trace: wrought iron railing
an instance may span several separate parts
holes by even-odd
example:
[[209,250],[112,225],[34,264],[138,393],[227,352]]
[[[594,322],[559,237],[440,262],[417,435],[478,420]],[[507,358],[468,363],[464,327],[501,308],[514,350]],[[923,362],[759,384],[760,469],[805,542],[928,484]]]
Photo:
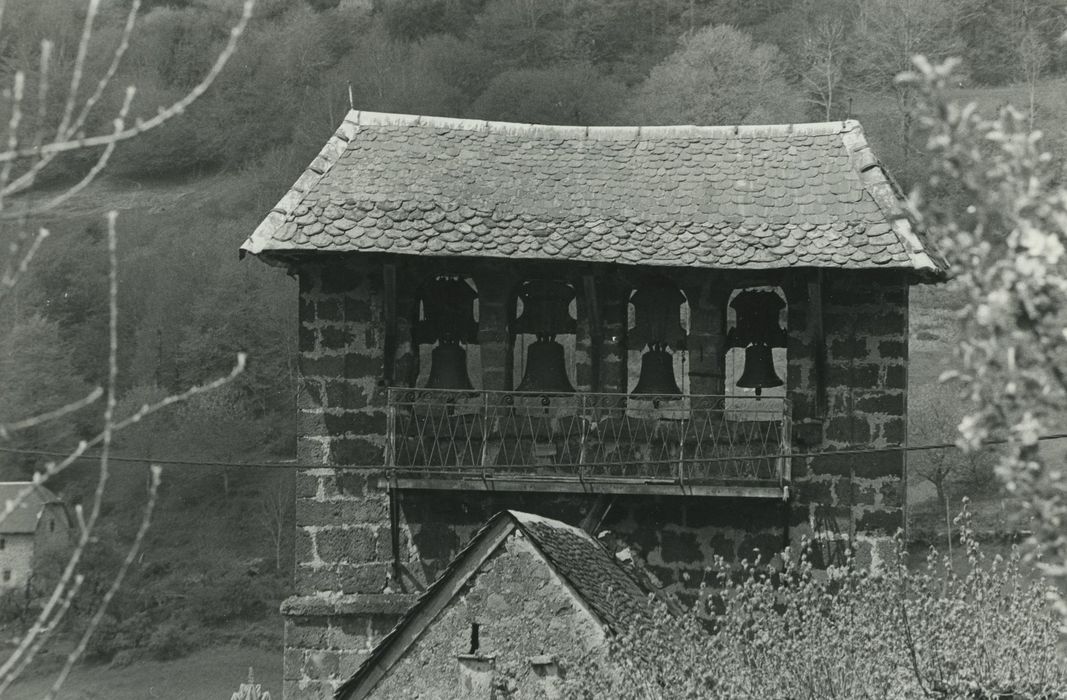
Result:
[[491,391],[452,391],[394,388],[388,390],[389,414],[387,464],[396,476],[407,478],[516,478],[662,481],[681,484],[732,484],[781,486],[789,482],[790,409],[787,399],[779,397],[749,398],[697,395],[670,398],[584,393],[568,395]]

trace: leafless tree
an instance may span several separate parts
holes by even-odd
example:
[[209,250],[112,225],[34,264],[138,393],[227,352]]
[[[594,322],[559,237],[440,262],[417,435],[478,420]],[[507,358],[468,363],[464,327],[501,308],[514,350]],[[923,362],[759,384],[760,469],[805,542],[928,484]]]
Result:
[[[959,498],[965,496],[973,497],[987,490],[994,480],[992,458],[988,452],[980,451],[965,452],[956,447],[915,452],[909,459],[909,472],[935,487],[938,502],[944,513],[949,553],[952,548],[953,527],[952,523],[960,508]],[[923,388],[913,393],[909,403],[909,440],[916,445],[940,444],[949,441],[957,432],[965,407],[963,401],[942,384]]]
[[952,4],[941,0],[855,0],[856,6],[853,38],[859,48],[853,52],[850,64],[850,83],[857,89],[871,93],[893,95],[900,117],[900,132],[905,171],[915,151],[913,115],[914,103],[918,93],[912,84],[895,80],[897,75],[910,69],[912,57],[917,54],[938,58],[954,55],[961,48],[956,31],[956,11]]
[[801,77],[807,90],[807,99],[821,110],[826,121],[831,120],[844,76],[844,67],[848,52],[849,28],[846,18],[838,14],[831,15],[824,13],[817,17],[804,33],[802,50],[806,65]]
[[1048,46],[1036,30],[1030,29],[1022,37],[1018,49],[1019,70],[1026,84],[1028,92],[1028,129],[1033,132],[1036,112],[1036,103],[1037,83],[1048,66],[1051,56]]
[[267,532],[274,551],[275,563],[275,571],[279,573],[282,569],[282,552],[286,534],[291,524],[290,512],[294,502],[291,490],[292,480],[283,474],[280,478],[275,478],[261,496],[259,519]]
[[[159,109],[150,119],[133,120],[129,117],[136,93],[135,85],[126,86],[120,106],[110,119],[110,130],[89,133],[90,117],[102,106],[137,27],[140,0],[131,2],[120,36],[101,75],[88,76],[88,56],[100,41],[97,25],[103,0],[87,0],[77,52],[63,81],[57,80],[53,41],[42,40],[35,65],[14,67],[9,85],[4,85],[0,103],[6,120],[0,138],[0,237],[6,258],[0,260],[0,305],[7,299],[29,269],[50,231],[32,224],[44,214],[61,208],[69,199],[89,186],[105,169],[117,145],[159,127],[178,116],[208,89],[231,57],[249,21],[255,0],[244,0],[225,45],[204,77],[180,99]],[[115,434],[162,409],[229,383],[245,366],[242,354],[230,374],[146,404],[127,416],[117,416],[118,330],[119,325],[117,250],[119,240],[116,211],[107,215],[109,367],[104,383],[81,398],[41,413],[0,424],[0,445],[18,432],[62,420],[79,410],[102,403],[102,429],[91,438],[82,441],[64,457],[48,463],[33,479],[40,484],[65,470],[93,449],[99,449],[99,470],[95,490],[86,507],[75,508],[79,531],[70,555],[43,606],[11,654],[0,665],[0,696],[17,680],[64,619],[85,580],[79,569],[88,544],[94,538],[110,473],[109,460]],[[54,699],[82,654],[139,552],[156,504],[162,469],[153,465],[148,497],[136,535],[108,588],[90,613],[87,624],[59,672],[47,697]],[[43,196],[33,190],[61,155],[77,152],[93,153],[93,163],[75,183]],[[0,512],[0,522],[17,509],[33,488],[26,488]],[[0,0],[0,33],[14,30],[2,24],[6,2]],[[62,105],[59,115],[47,112],[50,104]],[[57,104],[51,91],[61,90]]]

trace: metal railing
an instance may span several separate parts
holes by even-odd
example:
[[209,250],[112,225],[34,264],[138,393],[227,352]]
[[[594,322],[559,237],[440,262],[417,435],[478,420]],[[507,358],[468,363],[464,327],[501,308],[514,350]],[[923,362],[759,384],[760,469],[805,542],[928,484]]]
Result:
[[790,420],[789,400],[781,397],[749,398],[723,396],[639,397],[620,394],[582,393],[567,395],[494,391],[453,391],[395,388],[388,389],[387,466],[400,478],[506,478],[640,480],[694,485],[712,483],[781,486],[789,482]]

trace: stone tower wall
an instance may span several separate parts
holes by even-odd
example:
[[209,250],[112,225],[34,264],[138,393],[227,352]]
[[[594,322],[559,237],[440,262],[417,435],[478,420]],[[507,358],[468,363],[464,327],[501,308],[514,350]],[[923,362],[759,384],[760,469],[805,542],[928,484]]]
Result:
[[[835,450],[903,445],[906,424],[907,288],[903,274],[883,271],[823,273],[821,299],[822,343],[818,331],[819,301],[811,299],[813,275],[798,274],[781,282],[789,309],[788,395],[793,403],[794,437],[792,502],[670,496],[617,496],[432,491],[404,491],[393,504],[382,481],[387,420],[384,389],[390,375],[394,384],[411,383],[417,371],[418,351],[411,344],[411,314],[419,281],[438,270],[433,260],[396,260],[397,335],[386,339],[382,259],[325,258],[300,267],[300,363],[298,463],[305,466],[297,476],[295,595],[286,601],[285,698],[326,698],[360,664],[375,643],[489,517],[508,507],[612,532],[632,547],[662,584],[680,593],[697,589],[715,555],[731,560],[779,551],[786,543],[816,537],[826,564],[851,546],[868,565],[877,566],[891,534],[903,524],[904,456],[899,452],[836,455]],[[579,303],[576,370],[580,391],[598,383],[601,391],[626,391],[625,280],[607,269],[596,274],[601,329],[589,328],[584,301]],[[725,330],[722,309],[732,287],[767,283],[767,279],[685,271],[677,277],[691,304],[690,373],[693,393],[722,393]],[[518,267],[498,262],[466,267],[479,290],[481,370],[476,384],[486,389],[510,389],[507,319]],[[386,343],[393,342],[395,362],[385,371]],[[597,363],[590,356],[596,342],[601,347]],[[580,288],[581,271],[568,272]]]

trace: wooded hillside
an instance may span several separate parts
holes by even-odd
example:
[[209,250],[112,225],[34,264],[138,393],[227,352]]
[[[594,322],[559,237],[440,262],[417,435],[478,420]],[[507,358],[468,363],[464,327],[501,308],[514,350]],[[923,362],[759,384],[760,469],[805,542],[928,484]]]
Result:
[[[182,117],[117,149],[107,177],[76,198],[50,225],[55,233],[43,248],[26,283],[0,309],[0,423],[80,396],[107,371],[106,255],[101,214],[110,207],[120,209],[121,414],[179,387],[228,371],[238,350],[250,353],[250,367],[237,383],[122,434],[116,453],[138,459],[247,463],[291,458],[294,448],[295,288],[279,271],[237,260],[237,247],[322,146],[352,104],[356,109],[530,122],[579,124],[776,123],[858,118],[887,167],[906,188],[924,178],[926,168],[910,114],[914,94],[893,80],[915,54],[964,57],[959,94],[991,110],[1012,102],[1046,133],[1061,161],[1067,139],[1064,34],[1067,16],[1059,0],[424,0],[377,0],[370,6],[347,0],[260,0],[253,23],[228,67],[205,95]],[[115,113],[125,85],[137,85],[134,113],[146,118],[196,84],[222,46],[236,9],[228,0],[156,0],[144,3],[139,28],[98,115]],[[277,478],[254,470],[186,469],[172,479],[155,545],[173,553],[196,547],[187,529],[209,525],[222,533],[222,556],[274,556],[270,538],[254,523]],[[0,52],[0,77],[6,86],[15,68],[29,69],[24,111],[37,112],[39,75],[34,74],[41,38],[54,39],[52,80],[70,80],[84,9],[68,0],[8,0]],[[48,457],[37,452],[65,448],[94,427],[86,416],[57,431],[26,431],[0,453],[3,479],[23,478]],[[111,0],[106,6],[85,85],[104,72],[131,0]],[[143,476],[135,464],[114,496],[116,529]],[[68,182],[86,170],[91,153],[67,159],[44,189]],[[9,120],[9,101],[0,100],[0,120]],[[60,119],[63,105],[49,104],[46,113]],[[52,127],[28,119],[25,130]],[[91,134],[108,128],[100,122],[86,127]],[[66,490],[77,499],[76,476]]]
[[[220,80],[179,120],[121,147],[112,161],[109,185],[72,213],[41,256],[33,280],[3,312],[13,318],[3,344],[1,419],[12,409],[71,395],[101,379],[105,344],[103,244],[94,205],[126,204],[123,276],[123,381],[131,399],[219,372],[241,348],[251,353],[252,369],[227,395],[167,421],[175,449],[223,458],[247,457],[251,448],[284,455],[292,449],[292,295],[278,277],[232,260],[237,245],[327,139],[351,103],[360,109],[504,120],[578,124],[763,123],[860,118],[882,158],[906,188],[924,169],[908,115],[912,95],[892,81],[915,53],[966,57],[960,90],[990,96],[988,107],[1010,98],[1062,138],[1062,97],[1045,89],[1067,66],[1058,38],[1067,26],[1067,17],[1056,0],[783,0],[776,2],[705,0],[378,0],[371,9],[354,2],[261,0],[253,26]],[[222,44],[235,7],[221,0],[148,1],[115,85],[138,87],[133,109],[144,117],[197,82]],[[8,33],[0,71],[32,65],[41,37],[57,40],[52,73],[69,72],[81,25],[77,5],[63,0],[17,0],[4,18],[20,31]],[[117,37],[130,0],[114,0],[103,15],[99,35]],[[166,191],[170,182],[175,203],[140,207],[138,188]],[[23,447],[47,448],[74,436],[53,433],[24,437]],[[104,71],[109,47],[103,40],[90,60],[90,73]],[[86,163],[72,158],[58,174],[75,177]],[[7,456],[3,463],[31,467],[34,458]],[[197,187],[206,175],[221,179],[209,188]],[[167,454],[168,445],[153,445],[154,455]],[[121,89],[103,97],[117,104]],[[31,74],[26,95],[35,96]]]

